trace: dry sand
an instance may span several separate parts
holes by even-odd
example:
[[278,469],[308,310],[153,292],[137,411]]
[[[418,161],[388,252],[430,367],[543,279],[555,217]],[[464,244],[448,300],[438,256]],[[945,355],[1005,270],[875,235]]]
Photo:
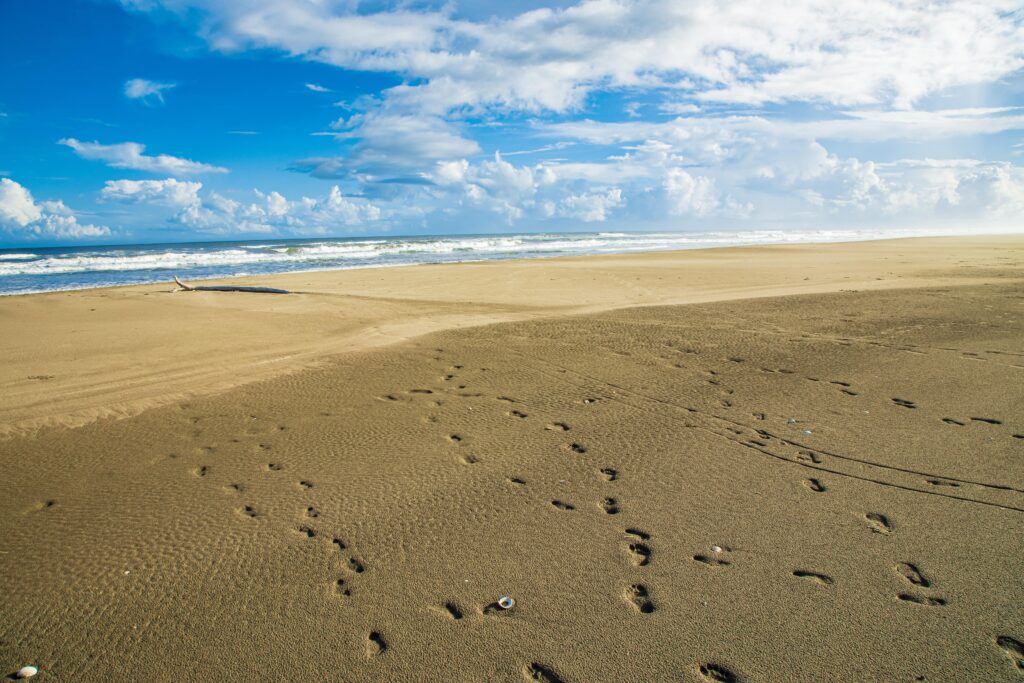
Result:
[[[1024,655],[1024,237],[1000,237],[737,249],[286,275],[259,281],[304,292],[289,296],[169,292],[165,285],[3,298],[0,462],[8,489],[0,529],[0,674],[35,663],[41,680],[634,681],[1021,681]],[[517,600],[507,613],[491,604],[504,594]]]

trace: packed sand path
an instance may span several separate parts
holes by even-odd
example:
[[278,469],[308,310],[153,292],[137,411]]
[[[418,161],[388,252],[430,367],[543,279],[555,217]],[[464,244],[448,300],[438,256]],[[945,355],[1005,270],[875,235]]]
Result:
[[[7,356],[2,407],[8,425],[0,456],[10,493],[0,517],[0,674],[35,663],[40,680],[628,681],[1022,681],[1024,671],[1024,238],[1002,237],[739,249],[265,277],[265,283],[306,292],[288,297],[196,292],[169,295],[167,287],[135,287],[1,299]],[[517,602],[506,612],[494,603],[505,594]]]

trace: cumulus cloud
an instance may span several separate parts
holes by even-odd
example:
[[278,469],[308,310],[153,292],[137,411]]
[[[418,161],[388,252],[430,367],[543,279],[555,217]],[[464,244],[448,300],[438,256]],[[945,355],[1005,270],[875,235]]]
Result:
[[8,178],[0,178],[0,229],[18,237],[48,237],[70,239],[77,239],[103,236],[111,233],[107,227],[79,223],[73,211],[58,200],[52,201],[36,202],[27,188]]
[[177,176],[182,175],[192,175],[204,173],[225,173],[229,171],[225,168],[163,154],[153,156],[144,154],[145,146],[135,142],[129,142],[107,145],[96,142],[82,142],[72,137],[58,140],[58,144],[68,146],[84,159],[104,161],[113,168],[130,169]]
[[303,197],[291,201],[275,190],[267,193],[254,189],[255,201],[247,203],[236,201],[213,191],[202,193],[203,183],[168,178],[161,180],[109,180],[101,192],[101,199],[131,204],[146,204],[169,208],[171,222],[196,230],[217,233],[260,233],[327,234],[338,229],[355,227],[381,219],[381,209],[369,202],[346,198],[335,185],[324,198]]
[[136,78],[126,81],[124,85],[124,92],[125,96],[131,99],[137,99],[147,102],[157,101],[162,104],[164,101],[163,96],[163,92],[176,87],[176,83],[171,83],[159,82]]
[[594,222],[605,221],[612,209],[622,206],[624,202],[621,188],[611,188],[604,192],[589,192],[576,195],[569,195],[562,200],[560,206],[560,214],[568,216],[578,218],[586,222]]
[[393,89],[391,97],[416,101],[423,111],[441,112],[464,106],[563,111],[580,105],[587,94],[600,87],[661,87],[694,91],[699,100],[754,104],[800,100],[844,105],[885,104],[906,108],[927,95],[951,87],[993,81],[1024,67],[1024,31],[1012,0],[925,2],[792,0],[784,11],[767,9],[759,0],[710,0],[685,4],[674,0],[587,0],[563,9],[539,9],[484,22],[455,18],[448,10],[415,12],[405,9],[360,14],[351,3],[274,3],[263,0],[169,0],[143,3],[125,0],[125,4],[141,10],[159,5],[182,14],[197,11],[204,19],[202,33],[214,49],[226,51],[265,47],[351,69],[397,72],[422,82]]

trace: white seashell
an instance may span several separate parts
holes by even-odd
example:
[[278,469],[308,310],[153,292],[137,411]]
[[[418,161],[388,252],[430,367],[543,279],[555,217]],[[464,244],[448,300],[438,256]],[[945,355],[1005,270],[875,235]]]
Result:
[[34,676],[38,673],[38,669],[33,666],[24,666],[16,672],[15,677],[18,679],[25,679],[30,678]]
[[502,596],[497,602],[498,606],[504,610],[511,609],[515,604],[515,600],[509,596]]
[[712,546],[711,547],[711,551],[715,553],[721,553],[723,550],[722,546],[714,545]]

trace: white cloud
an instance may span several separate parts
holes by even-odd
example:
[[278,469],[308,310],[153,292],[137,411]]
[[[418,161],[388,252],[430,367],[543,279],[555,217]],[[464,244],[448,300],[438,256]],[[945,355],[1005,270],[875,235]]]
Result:
[[58,141],[58,143],[69,147],[84,159],[104,161],[113,168],[130,169],[177,176],[205,173],[228,173],[226,168],[193,161],[164,154],[149,156],[144,154],[145,146],[139,143],[133,142],[105,145],[98,142],[83,142],[73,138],[66,138]]
[[609,87],[684,87],[703,100],[754,104],[800,100],[845,106],[887,104],[905,109],[929,94],[957,86],[995,81],[1024,67],[1024,30],[1012,0],[926,2],[794,0],[774,9],[757,0],[708,0],[686,3],[675,0],[586,0],[565,9],[535,9],[509,18],[478,22],[456,19],[446,12],[398,10],[359,14],[354,3],[271,3],[264,0],[167,0],[159,4],[183,14],[194,9],[205,19],[202,32],[213,48],[225,51],[271,47],[293,55],[352,69],[396,72],[423,83],[395,87],[387,97],[399,101],[415,100],[422,111],[438,114],[463,106],[562,111],[579,106],[589,91]]
[[333,92],[329,88],[313,83],[305,83],[305,87],[310,90],[314,92],[324,93]]
[[167,178],[163,180],[109,180],[101,192],[101,199],[123,203],[155,205],[172,209],[170,221],[189,228],[217,233],[252,233],[325,234],[379,220],[382,216],[380,209],[372,203],[345,198],[337,186],[333,187],[327,196],[319,199],[303,197],[298,200],[289,200],[276,190],[266,193],[254,189],[256,201],[248,203],[239,202],[212,191],[201,195],[202,183]]
[[695,177],[683,169],[679,168],[669,168],[662,185],[669,203],[669,212],[673,215],[684,215],[691,214],[699,216],[709,215],[719,207],[719,199],[716,193],[714,179],[700,176]]
[[562,200],[559,206],[561,215],[578,218],[586,222],[594,222],[605,221],[612,209],[623,206],[624,202],[621,188],[611,188],[604,192],[591,192],[575,195],[569,195]]
[[125,96],[131,99],[140,99],[147,102],[155,100],[163,104],[163,92],[176,87],[176,83],[165,83],[152,81],[145,79],[130,79],[124,83],[124,92]]
[[101,236],[111,234],[107,227],[79,223],[74,213],[59,200],[36,203],[28,189],[9,178],[0,178],[0,229],[19,237],[49,237],[69,239],[76,239]]

